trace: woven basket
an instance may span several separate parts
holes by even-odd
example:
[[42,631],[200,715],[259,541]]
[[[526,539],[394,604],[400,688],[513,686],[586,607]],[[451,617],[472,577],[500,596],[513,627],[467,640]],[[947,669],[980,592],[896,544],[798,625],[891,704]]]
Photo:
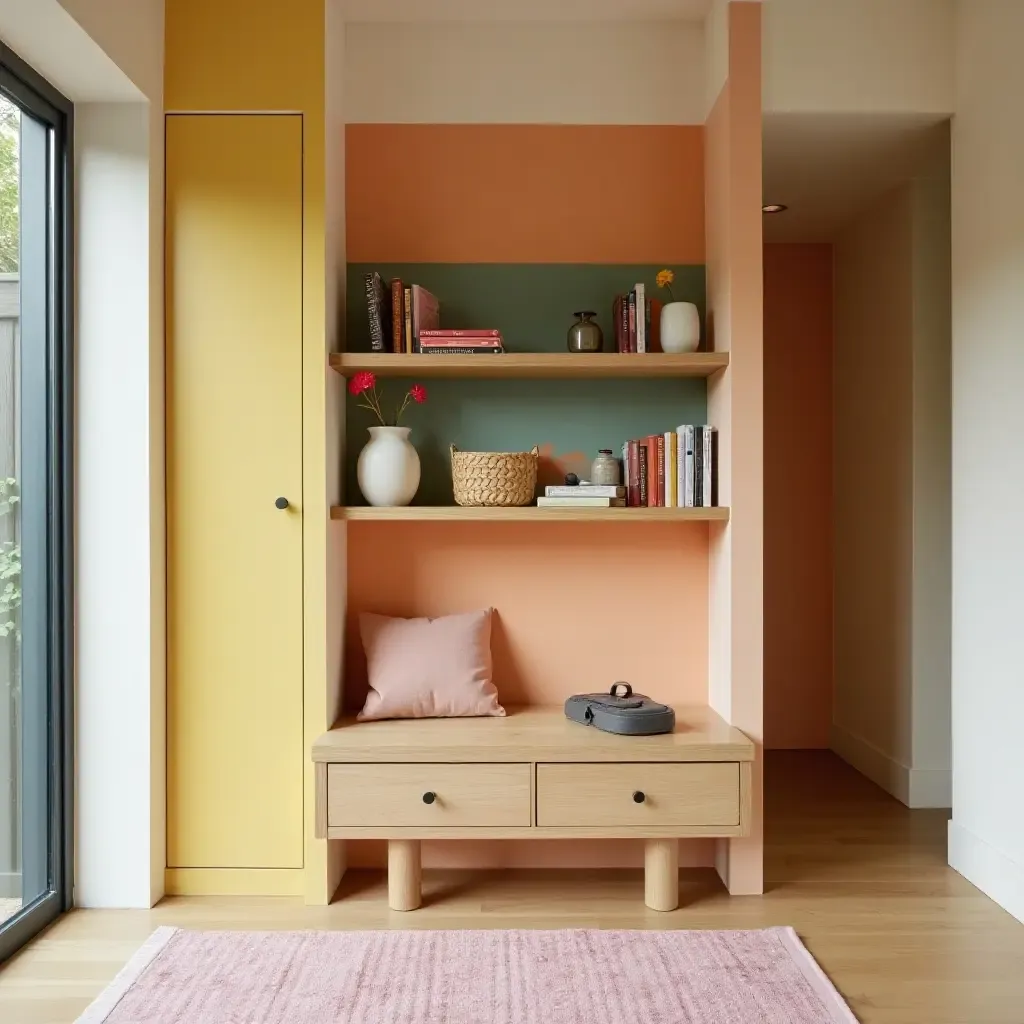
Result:
[[535,494],[539,449],[535,446],[530,452],[514,453],[490,452],[464,452],[451,445],[451,453],[454,499],[459,506],[524,506],[532,503]]

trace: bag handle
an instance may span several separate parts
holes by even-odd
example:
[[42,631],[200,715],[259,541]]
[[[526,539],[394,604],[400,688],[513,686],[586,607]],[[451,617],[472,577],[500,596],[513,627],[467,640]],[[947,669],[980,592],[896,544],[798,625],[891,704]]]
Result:
[[[613,684],[609,692],[611,697],[629,698],[632,694],[632,690],[631,685],[622,681],[620,681]],[[625,692],[620,694],[616,692],[620,687],[624,688]]]

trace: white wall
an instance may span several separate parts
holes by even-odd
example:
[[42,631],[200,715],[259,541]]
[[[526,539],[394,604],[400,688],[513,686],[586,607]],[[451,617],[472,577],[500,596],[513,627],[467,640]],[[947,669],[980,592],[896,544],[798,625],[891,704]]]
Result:
[[948,131],[942,128],[914,179],[884,194],[838,235],[835,245],[834,482],[835,565],[834,576],[834,700],[832,746],[844,758],[909,806],[950,806],[950,539],[948,510],[950,505],[949,157]]
[[767,113],[800,112],[952,113],[953,106],[953,0],[769,0],[764,4],[763,35],[763,106]]
[[165,860],[165,666],[163,326],[163,0],[0,0],[0,35],[76,104],[76,460],[76,848],[75,902],[87,906],[149,906],[162,895]]
[[153,723],[163,719],[162,692],[152,686],[153,591],[162,581],[153,577],[151,554],[151,476],[162,473],[162,462],[154,466],[150,450],[150,309],[149,124],[146,104],[83,104],[76,109],[76,157],[78,221],[77,273],[76,474],[76,751],[77,769],[76,904],[87,906],[149,906],[152,900],[153,864],[158,855],[163,870],[162,829],[150,827],[163,817],[162,752]]
[[1024,91],[1024,65],[1019,48],[1024,35],[1024,5],[1004,0],[967,0],[958,9],[956,116],[953,126],[953,468],[955,484],[953,503],[953,815],[949,835],[949,862],[1017,917],[1024,921],[1024,821],[1021,792],[1024,781],[1024,749],[1019,730],[1024,717],[1024,381],[1024,197],[1024,131],[1018,106]]
[[701,124],[704,120],[704,34],[700,23],[671,22],[495,23],[405,24],[356,23],[346,26],[344,89],[346,117],[351,122],[637,124]]

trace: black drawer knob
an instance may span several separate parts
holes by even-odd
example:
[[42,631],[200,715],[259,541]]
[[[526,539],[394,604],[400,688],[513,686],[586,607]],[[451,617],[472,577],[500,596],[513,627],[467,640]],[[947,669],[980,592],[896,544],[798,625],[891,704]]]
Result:
[[422,799],[425,804],[429,805],[434,803],[436,799],[436,793],[428,791],[423,794]]
[[632,795],[633,801],[638,804],[644,803],[646,798],[644,791],[634,791]]
[[287,498],[283,497],[278,497],[275,502],[275,507],[280,510],[286,510],[289,506],[289,502]]

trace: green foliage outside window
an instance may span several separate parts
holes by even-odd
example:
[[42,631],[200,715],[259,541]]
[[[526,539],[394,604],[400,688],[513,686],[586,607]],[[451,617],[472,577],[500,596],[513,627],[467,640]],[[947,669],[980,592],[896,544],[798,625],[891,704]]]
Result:
[[[0,637],[14,636],[20,642],[20,632],[19,611],[22,599],[21,582],[21,554],[20,545],[13,541],[2,541],[0,545]],[[0,517],[15,514],[20,498],[16,478],[0,478]]]

